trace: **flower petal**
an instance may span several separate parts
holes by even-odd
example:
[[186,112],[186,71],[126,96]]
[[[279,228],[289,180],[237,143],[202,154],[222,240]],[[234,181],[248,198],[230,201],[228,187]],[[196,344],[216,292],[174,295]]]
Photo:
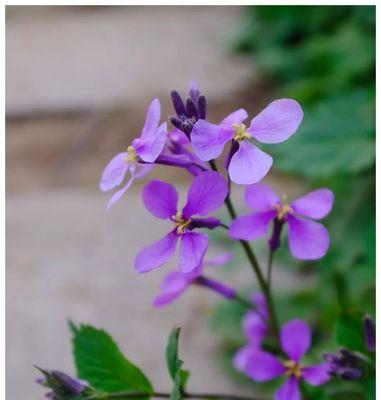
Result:
[[223,130],[228,131],[229,131],[235,128],[233,128],[233,124],[241,124],[244,120],[248,118],[248,115],[245,109],[238,109],[223,119],[219,125]]
[[109,200],[107,205],[106,210],[110,210],[116,202],[120,200],[120,199],[123,195],[131,186],[135,179],[135,177],[136,176],[132,175],[125,186],[121,189],[114,193],[112,197]]
[[232,223],[229,230],[229,234],[232,238],[236,239],[249,240],[253,240],[258,239],[263,237],[267,234],[269,227],[270,222],[275,218],[277,214],[275,210],[272,210],[263,212],[253,213],[237,217]]
[[127,152],[123,152],[118,154],[114,157],[112,159],[107,165],[103,171],[100,183],[100,189],[103,191],[107,191],[121,184],[131,164],[126,162]]
[[294,361],[298,363],[305,353],[307,352],[311,345],[311,331],[309,327],[303,320],[299,319],[294,319],[283,325],[280,335],[281,344],[282,348],[287,355]]
[[228,263],[233,260],[234,256],[234,254],[229,252],[228,253],[224,253],[216,256],[208,260],[204,261],[204,266],[218,267]]
[[291,205],[295,213],[299,214],[315,219],[320,219],[325,217],[331,210],[333,205],[334,199],[334,195],[332,191],[324,188],[313,191],[291,203]]
[[160,119],[161,113],[161,108],[160,103],[158,99],[153,99],[151,102],[147,111],[146,117],[145,124],[142,131],[141,139],[146,139],[150,137],[155,136],[157,130],[159,126]]
[[247,361],[245,370],[246,374],[256,381],[261,382],[271,380],[285,373],[286,369],[275,356],[269,353],[259,350],[251,355]]
[[300,105],[297,101],[290,99],[280,99],[272,102],[259,114],[252,120],[250,127],[248,130],[257,140],[263,143],[279,143],[284,141],[296,132],[303,118],[303,111]]
[[172,231],[160,240],[151,245],[145,247],[140,251],[135,259],[135,268],[141,273],[146,272],[159,267],[166,263],[170,259],[174,253],[176,248],[177,239],[178,237],[174,231]]
[[155,216],[162,219],[166,219],[170,218],[175,215],[176,215],[177,211],[178,194],[175,188],[170,184],[162,181],[156,180],[151,180],[148,184],[144,186],[142,193],[142,197],[145,207]]
[[233,131],[225,131],[221,129],[218,125],[212,124],[204,120],[198,120],[194,126],[190,136],[191,138],[191,143],[195,153],[201,160],[207,161],[215,158],[219,156],[222,152],[227,141],[233,138]]
[[266,211],[274,207],[274,205],[279,204],[280,200],[278,194],[267,185],[262,183],[258,183],[247,187],[245,191],[245,201],[249,207],[256,211]]
[[228,193],[228,184],[225,178],[219,173],[212,171],[208,171],[200,174],[195,178],[188,192],[187,202],[183,210],[183,215],[185,218],[189,218],[193,215],[206,215],[216,210],[221,207]]
[[248,312],[245,316],[243,322],[243,330],[245,334],[251,345],[258,347],[260,347],[266,335],[267,331],[267,327],[265,322],[263,318],[256,312]]
[[289,226],[289,245],[292,255],[296,258],[300,259],[313,260],[321,258],[327,253],[329,246],[329,234],[326,228],[322,224],[312,221],[301,219],[288,214],[287,219]]
[[252,355],[258,351],[258,348],[254,347],[251,345],[246,345],[236,352],[233,359],[233,364],[236,369],[241,371],[245,371],[248,361]]
[[275,400],[301,400],[301,394],[299,386],[299,383],[296,377],[292,376],[291,375],[275,394]]
[[180,270],[184,273],[188,273],[199,267],[206,252],[208,245],[208,236],[203,233],[191,232],[187,232],[181,235],[180,260]]
[[303,368],[303,377],[310,385],[315,386],[319,386],[325,383],[330,380],[331,377],[329,373],[329,363],[320,363],[322,364],[306,367]]
[[251,144],[248,140],[243,140],[240,144],[238,151],[233,156],[230,162],[228,170],[229,171],[229,175],[232,181],[238,184],[250,185],[259,181],[267,174],[271,167],[272,163],[272,157]]
[[189,279],[188,280],[186,275],[178,271],[176,271],[167,275],[164,279],[161,288],[161,293],[156,297],[154,301],[154,305],[158,307],[164,306],[171,303],[183,293],[191,283],[193,281]]
[[154,162],[162,152],[166,141],[167,133],[167,123],[165,122],[159,126],[157,130],[145,138],[140,138],[135,140],[132,144],[135,148],[137,153],[143,161],[148,162]]

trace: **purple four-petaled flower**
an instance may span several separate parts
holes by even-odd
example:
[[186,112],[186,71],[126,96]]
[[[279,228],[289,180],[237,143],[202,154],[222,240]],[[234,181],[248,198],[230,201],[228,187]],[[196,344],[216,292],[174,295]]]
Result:
[[292,255],[299,259],[308,259],[312,260],[322,258],[326,253],[329,246],[329,234],[327,230],[323,225],[312,220],[318,220],[325,217],[331,210],[334,202],[334,195],[332,191],[328,189],[320,189],[313,191],[289,204],[285,204],[271,188],[263,184],[254,184],[247,188],[245,194],[245,202],[256,212],[237,217],[233,222],[229,230],[230,236],[236,239],[253,240],[264,237],[267,233],[269,229],[270,222],[274,220],[281,224],[287,223],[289,227],[289,245]]
[[156,217],[170,220],[174,227],[166,236],[159,241],[142,249],[135,259],[135,268],[140,272],[146,272],[159,267],[166,263],[172,256],[175,251],[178,238],[181,242],[180,249],[180,270],[184,273],[188,273],[196,269],[202,261],[208,246],[208,236],[204,233],[194,232],[195,228],[206,228],[213,229],[220,225],[220,220],[214,217],[200,218],[194,216],[205,216],[221,207],[228,193],[228,184],[225,178],[217,172],[209,171],[200,174],[195,178],[189,190],[186,204],[181,211],[177,210],[178,194],[176,190],[171,184],[157,180],[153,180],[144,187],[142,195],[145,206]]
[[133,140],[131,145],[127,147],[127,151],[119,153],[110,161],[103,172],[100,183],[100,189],[103,191],[108,191],[120,185],[124,180],[128,172],[130,172],[130,178],[125,185],[112,196],[108,202],[107,209],[110,209],[122,196],[129,188],[135,179],[143,178],[153,167],[152,163],[156,161],[163,149],[166,140],[167,132],[167,123],[165,122],[160,125],[160,121],[161,111],[159,99],[154,99],[150,104],[148,109],[144,126],[140,137]]
[[228,172],[232,181],[238,184],[249,185],[260,181],[268,172],[272,165],[272,157],[251,143],[250,139],[254,138],[262,143],[280,143],[289,138],[298,128],[303,118],[303,110],[297,101],[290,99],[280,99],[272,102],[252,120],[248,129],[242,122],[248,118],[247,112],[243,109],[239,109],[228,116],[218,125],[213,124],[203,119],[198,120],[195,124],[191,133],[191,140],[193,148],[197,156],[205,162],[216,158],[222,154],[225,145],[228,141],[232,141],[230,153],[228,157]]
[[329,364],[325,362],[317,365],[309,366],[305,366],[301,363],[301,359],[311,346],[311,331],[308,325],[302,320],[298,319],[294,319],[285,324],[281,330],[280,338],[282,350],[289,358],[285,360],[281,360],[272,354],[261,350],[252,353],[248,359],[245,366],[245,373],[257,382],[261,382],[268,381],[281,376],[286,376],[286,381],[276,393],[275,400],[301,400],[300,386],[300,380],[304,380],[312,386],[319,386],[325,383],[330,379],[329,368]]
[[225,253],[203,262],[196,269],[189,273],[185,274],[180,271],[175,271],[171,272],[164,277],[161,288],[161,292],[155,299],[153,304],[157,307],[161,307],[170,304],[184,293],[190,285],[195,284],[210,288],[225,297],[230,299],[235,297],[235,291],[232,289],[214,280],[202,276],[204,268],[210,266],[220,266],[225,264],[232,260],[234,254],[230,253]]

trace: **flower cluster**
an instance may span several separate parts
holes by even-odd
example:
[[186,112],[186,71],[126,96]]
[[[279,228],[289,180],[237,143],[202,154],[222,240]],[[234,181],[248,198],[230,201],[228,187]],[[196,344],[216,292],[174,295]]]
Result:
[[[330,379],[330,363],[326,362],[312,366],[306,366],[300,361],[311,345],[311,330],[304,321],[297,319],[291,320],[281,328],[279,338],[274,308],[271,300],[270,285],[263,276],[248,242],[268,236],[268,243],[271,255],[279,248],[284,227],[288,225],[288,240],[291,253],[296,259],[315,260],[325,256],[329,247],[329,231],[318,221],[328,215],[333,207],[334,195],[328,188],[317,189],[291,202],[260,181],[267,175],[273,163],[272,157],[258,148],[256,143],[275,144],[287,140],[298,130],[303,118],[302,108],[297,101],[290,99],[280,99],[272,102],[245,126],[244,122],[249,114],[242,108],[231,113],[218,124],[207,120],[207,104],[205,96],[201,95],[196,83],[192,81],[188,99],[184,101],[176,90],[171,92],[175,115],[169,118],[174,128],[168,131],[167,122],[161,122],[161,112],[159,100],[153,100],[148,109],[145,123],[140,136],[132,141],[125,151],[117,154],[106,167],[101,178],[100,190],[107,191],[122,185],[128,172],[130,176],[122,187],[109,200],[107,208],[111,208],[127,191],[135,180],[143,178],[157,165],[185,168],[193,178],[184,207],[179,207],[179,194],[171,183],[153,179],[144,185],[141,197],[146,208],[152,215],[169,223],[169,232],[158,241],[143,248],[136,256],[134,265],[138,272],[144,273],[163,266],[172,258],[179,242],[179,270],[171,272],[165,276],[160,293],[154,301],[155,306],[161,307],[171,303],[193,284],[210,289],[228,299],[238,301],[250,309],[244,319],[243,327],[248,343],[235,356],[234,365],[256,381],[265,381],[283,375],[287,380],[274,397],[279,400],[299,400],[301,396],[299,386],[301,379],[316,387]],[[235,290],[220,282],[205,276],[204,271],[206,266],[225,264],[232,259],[232,254],[222,254],[209,261],[204,260],[209,244],[208,231],[217,228],[227,229],[229,237],[240,242],[254,267],[262,292],[254,294],[250,302],[242,299]],[[232,184],[245,185],[245,201],[252,211],[245,215],[236,215],[230,199]],[[268,335],[272,335],[279,342],[278,353],[282,355],[281,359],[263,349],[263,342]],[[226,204],[232,219],[230,225],[213,214]],[[215,160],[222,155],[228,145],[226,156],[218,165]]]

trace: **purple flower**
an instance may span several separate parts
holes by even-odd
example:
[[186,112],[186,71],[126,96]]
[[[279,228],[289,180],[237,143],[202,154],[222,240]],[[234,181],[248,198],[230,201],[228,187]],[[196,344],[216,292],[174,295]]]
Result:
[[308,259],[312,260],[322,258],[326,253],[329,246],[329,235],[327,229],[321,224],[305,218],[305,217],[317,220],[323,218],[331,211],[334,200],[334,194],[328,189],[320,189],[313,191],[289,204],[283,203],[275,192],[270,188],[263,184],[256,184],[247,188],[245,194],[245,201],[255,212],[236,218],[233,222],[229,230],[230,236],[236,239],[251,240],[262,238],[267,234],[271,220],[282,224],[287,223],[289,227],[289,245],[292,255],[299,259]]
[[301,364],[301,360],[304,354],[309,350],[311,343],[311,332],[309,326],[303,321],[298,319],[294,319],[285,324],[282,328],[280,337],[282,350],[290,358],[286,360],[280,360],[272,354],[261,350],[251,354],[247,362],[245,369],[245,373],[257,382],[261,382],[268,381],[283,375],[287,378],[286,381],[276,393],[275,400],[301,400],[301,395],[299,386],[302,379],[313,386],[320,386],[329,380],[330,376],[328,371],[329,367],[328,363],[323,363],[311,366],[305,366]]
[[233,361],[235,368],[244,371],[248,361],[253,353],[256,353],[261,347],[262,343],[266,336],[268,331],[268,321],[269,315],[265,297],[262,293],[255,293],[252,297],[252,301],[258,311],[249,311],[244,317],[242,326],[245,336],[247,339],[248,343],[235,354]]
[[185,104],[177,91],[172,91],[171,96],[174,108],[176,112],[177,116],[170,117],[171,123],[177,128],[185,133],[188,137],[192,131],[194,124],[200,119],[205,119],[207,111],[207,106],[205,97],[201,95],[197,83],[194,81],[192,81],[190,87],[189,96],[186,100]]
[[232,141],[231,149],[228,159],[228,170],[231,180],[238,184],[248,185],[260,181],[268,172],[272,164],[272,157],[262,151],[251,143],[249,139],[253,138],[263,143],[280,143],[289,138],[298,128],[303,118],[303,110],[297,101],[289,99],[280,99],[272,102],[259,114],[252,120],[249,129],[242,122],[249,117],[245,109],[239,109],[228,116],[218,125],[212,124],[201,118],[195,125],[191,134],[192,145],[197,156],[201,159],[206,161],[214,159],[221,155],[225,145],[228,141]]
[[189,190],[186,204],[182,210],[178,211],[177,205],[178,201],[178,193],[172,185],[158,180],[153,180],[143,188],[143,201],[147,209],[156,217],[170,220],[174,227],[164,238],[153,244],[142,249],[135,259],[135,268],[140,272],[146,272],[159,267],[166,263],[172,256],[175,251],[177,240],[180,239],[180,270],[184,273],[189,273],[198,267],[202,261],[208,246],[208,236],[203,233],[193,232],[197,228],[206,228],[213,229],[220,225],[219,219],[213,217],[203,218],[193,217],[196,215],[205,216],[221,207],[228,193],[228,185],[226,179],[217,172],[208,171],[200,174],[195,178]]
[[152,163],[156,161],[163,149],[167,134],[167,123],[165,122],[159,125],[161,112],[160,103],[158,99],[154,99],[150,104],[148,109],[144,126],[140,137],[134,139],[131,145],[127,147],[127,151],[117,154],[108,164],[103,172],[100,183],[100,189],[103,191],[108,191],[122,184],[128,172],[130,172],[130,178],[122,189],[118,190],[109,200],[107,207],[108,210],[116,203],[129,188],[135,179],[141,178],[150,172],[153,166],[145,163]]
[[224,253],[210,260],[202,262],[199,267],[189,273],[185,274],[180,271],[175,271],[166,275],[161,286],[161,293],[155,298],[154,303],[155,307],[160,307],[168,305],[182,295],[191,284],[198,284],[209,288],[228,298],[235,298],[235,291],[218,282],[202,276],[203,271],[205,266],[218,266],[223,265],[232,260],[233,256],[231,253]]

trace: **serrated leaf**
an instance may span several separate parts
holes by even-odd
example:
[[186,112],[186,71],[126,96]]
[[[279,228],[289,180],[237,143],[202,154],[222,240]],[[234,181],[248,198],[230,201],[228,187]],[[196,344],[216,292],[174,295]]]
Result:
[[150,393],[153,391],[151,384],[143,372],[126,358],[120,350],[117,344],[107,332],[101,329],[97,329],[89,325],[82,325],[73,329],[73,353],[77,370],[77,374],[80,378],[89,382],[95,389],[109,393],[121,391],[140,391]]
[[186,383],[189,377],[189,371],[181,369],[183,362],[179,357],[178,344],[179,340],[180,328],[176,326],[172,331],[168,339],[166,353],[167,364],[170,375],[174,383],[173,389],[171,393],[171,400],[178,400],[182,398],[182,394],[185,388]]
[[362,314],[358,312],[351,312],[345,311],[340,314],[338,320],[337,325],[336,338],[339,345],[346,347],[354,351],[359,351],[363,353],[364,349],[363,318]]

